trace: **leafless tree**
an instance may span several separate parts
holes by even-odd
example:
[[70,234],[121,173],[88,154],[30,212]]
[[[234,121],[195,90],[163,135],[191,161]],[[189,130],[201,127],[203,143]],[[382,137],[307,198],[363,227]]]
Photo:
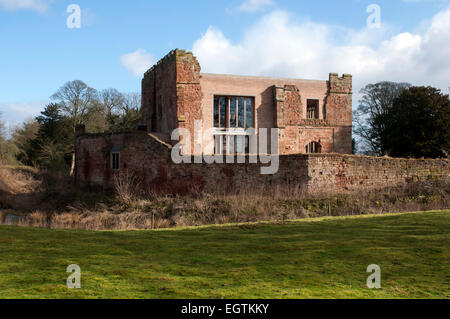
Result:
[[[73,132],[75,132],[77,125],[84,123],[91,107],[92,107],[97,99],[97,91],[79,80],[77,80],[68,82],[59,89],[55,94],[51,96],[52,99],[57,101],[61,106],[62,113],[70,119]],[[73,150],[72,157],[72,163],[71,165],[70,174],[73,175],[75,166],[75,154]]]
[[133,110],[139,110],[141,106],[141,94],[139,93],[133,92],[131,93],[127,93],[123,94],[124,100],[123,98],[122,111],[125,114],[130,111]]
[[106,114],[109,118],[113,113],[120,111],[123,105],[125,100],[124,95],[117,90],[112,88],[108,89],[106,89],[101,91],[99,95],[100,103],[104,106]]

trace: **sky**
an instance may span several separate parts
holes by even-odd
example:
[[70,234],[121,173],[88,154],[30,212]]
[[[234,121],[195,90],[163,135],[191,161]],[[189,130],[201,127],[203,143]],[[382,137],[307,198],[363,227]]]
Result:
[[[353,75],[356,108],[360,89],[367,84],[385,80],[435,86],[447,93],[450,86],[450,0],[257,0],[213,0],[173,1],[135,0],[131,1],[81,0],[0,0],[0,111],[2,119],[10,127],[39,114],[52,95],[67,81],[81,80],[96,89],[115,88],[123,92],[139,92],[142,73],[175,47],[193,51],[202,66],[202,72],[314,79],[327,80],[329,72],[349,73]],[[76,5],[80,10],[80,20],[73,19],[75,11],[70,5]],[[80,21],[80,28],[69,28],[76,21]]]

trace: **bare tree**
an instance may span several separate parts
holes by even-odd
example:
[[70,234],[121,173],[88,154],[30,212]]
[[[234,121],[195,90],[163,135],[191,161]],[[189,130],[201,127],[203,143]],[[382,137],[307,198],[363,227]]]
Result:
[[[58,90],[55,94],[51,96],[52,99],[57,101],[61,106],[62,113],[70,119],[73,132],[75,132],[77,125],[84,123],[91,107],[93,106],[97,98],[97,91],[78,79],[74,81],[68,82]],[[72,162],[70,171],[70,175],[73,175],[75,166],[75,154],[73,149],[72,156]]]
[[130,111],[134,110],[136,111],[140,110],[141,104],[141,94],[139,93],[134,92],[130,93],[127,93],[123,94],[123,98],[122,110],[123,114],[125,114]]
[[117,90],[113,88],[109,88],[109,89],[102,90],[99,95],[100,103],[104,106],[106,114],[109,117],[116,112],[120,111],[122,107],[124,104],[124,95]]

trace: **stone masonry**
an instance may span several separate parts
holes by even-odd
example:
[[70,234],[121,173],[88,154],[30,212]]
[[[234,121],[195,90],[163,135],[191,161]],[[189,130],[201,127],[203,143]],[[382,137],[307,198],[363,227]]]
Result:
[[[171,161],[171,146],[165,143],[152,134],[144,132],[133,132],[124,134],[100,134],[82,135],[78,137],[76,146],[77,152],[76,179],[81,186],[92,186],[97,185],[107,188],[114,187],[115,179],[133,175],[142,187],[148,190],[172,194],[185,194],[193,192],[235,191],[247,189],[297,189],[309,194],[330,194],[358,192],[409,184],[407,183],[430,180],[444,180],[450,178],[450,161],[446,159],[406,159],[380,158],[339,154],[281,155],[278,172],[273,175],[260,175],[260,164],[250,164],[247,159],[246,164],[176,164]],[[120,171],[111,170],[111,150],[115,147],[120,151],[121,163]]]

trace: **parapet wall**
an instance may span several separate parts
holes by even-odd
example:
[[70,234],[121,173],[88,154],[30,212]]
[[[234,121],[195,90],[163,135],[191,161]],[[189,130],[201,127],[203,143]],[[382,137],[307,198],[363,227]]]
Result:
[[[269,193],[274,190],[296,190],[311,194],[327,194],[350,193],[403,185],[413,182],[431,180],[448,180],[450,176],[450,161],[446,159],[405,159],[383,158],[335,154],[293,155],[283,155],[279,157],[279,171],[272,175],[261,175],[261,167],[269,165],[260,163],[254,164],[248,163],[248,157],[246,164],[174,164],[171,159],[172,147],[150,134],[142,132],[124,134],[94,135],[85,135],[77,137],[76,178],[79,185],[100,185],[106,188],[114,187],[115,175],[137,176],[142,188],[159,192],[183,194],[193,192],[233,192],[245,189],[256,189],[265,190]],[[111,170],[111,151],[120,151],[120,171]]]

